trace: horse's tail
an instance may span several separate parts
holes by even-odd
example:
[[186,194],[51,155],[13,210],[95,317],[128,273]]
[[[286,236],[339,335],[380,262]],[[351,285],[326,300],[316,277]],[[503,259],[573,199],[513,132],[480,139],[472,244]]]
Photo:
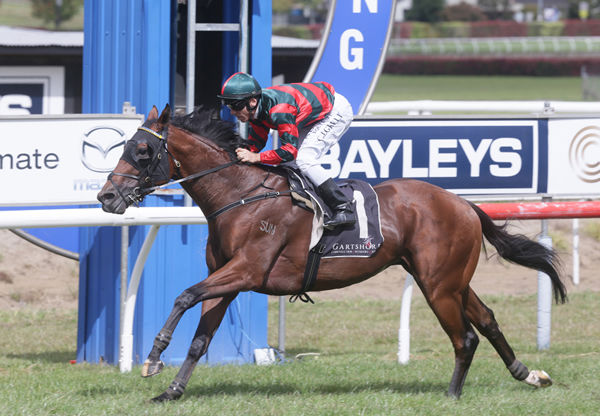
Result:
[[469,201],[469,203],[479,217],[484,237],[494,246],[501,257],[511,262],[533,269],[543,272],[549,276],[551,280],[556,303],[565,303],[567,299],[566,289],[561,279],[558,271],[560,266],[560,262],[557,254],[554,250],[534,241],[523,235],[519,234],[512,235],[506,231],[506,224],[500,226],[495,224],[492,220],[483,210],[473,203]]

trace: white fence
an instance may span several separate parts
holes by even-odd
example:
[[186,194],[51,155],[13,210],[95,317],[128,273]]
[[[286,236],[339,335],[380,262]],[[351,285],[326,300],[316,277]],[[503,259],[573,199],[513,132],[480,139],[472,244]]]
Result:
[[367,114],[385,113],[392,114],[429,115],[435,112],[446,112],[459,113],[469,112],[496,113],[509,113],[542,114],[546,115],[557,114],[583,114],[596,115],[600,114],[600,101],[581,102],[561,101],[470,101],[448,100],[415,100],[411,101],[370,102],[365,110]]
[[[37,210],[0,211],[0,229],[96,226],[121,226],[148,225],[152,226],[146,237],[134,266],[126,293],[121,293],[121,299],[125,299],[121,309],[120,348],[120,356],[119,360],[121,373],[131,371],[133,359],[133,323],[137,293],[146,259],[161,225],[186,224],[206,224],[206,219],[198,207],[147,207],[137,208],[131,207],[122,215],[107,213],[98,208]],[[125,283],[120,289],[125,292]]]

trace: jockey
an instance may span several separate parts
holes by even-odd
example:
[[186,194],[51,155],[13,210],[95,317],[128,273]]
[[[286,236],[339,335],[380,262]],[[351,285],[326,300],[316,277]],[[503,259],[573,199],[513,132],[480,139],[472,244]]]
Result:
[[[238,159],[244,162],[277,165],[295,160],[298,167],[316,186],[319,194],[332,211],[331,218],[326,219],[324,223],[325,228],[332,229],[338,226],[350,225],[356,223],[356,216],[352,201],[347,199],[336,183],[320,164],[320,159],[341,137],[348,129],[353,117],[353,113],[350,103],[329,84],[324,82],[284,84],[263,89],[252,75],[238,71],[226,80],[218,97],[224,105],[228,106],[234,116],[242,122],[249,122],[249,149],[241,148],[236,149]],[[260,152],[265,146],[270,128],[277,130],[281,144],[278,149]]]

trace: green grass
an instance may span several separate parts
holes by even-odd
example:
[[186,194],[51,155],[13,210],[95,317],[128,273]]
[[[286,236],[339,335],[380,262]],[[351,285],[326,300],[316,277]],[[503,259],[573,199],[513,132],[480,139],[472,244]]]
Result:
[[[32,9],[30,0],[0,0],[0,25],[35,28],[54,30],[55,28],[53,23],[45,23],[42,19],[32,16]],[[82,6],[78,13],[68,21],[63,21],[59,30],[76,31],[83,30],[83,18],[84,12]]]
[[379,79],[371,101],[440,100],[545,100],[568,101],[582,101],[581,79],[577,77],[538,77],[516,76],[452,76],[448,75],[430,76],[410,76],[383,74]]
[[[411,320],[411,362],[404,367],[396,363],[399,302],[358,300],[352,301],[317,301],[316,305],[292,304],[287,307],[287,363],[262,367],[251,365],[201,366],[197,368],[182,399],[173,403],[151,405],[146,400],[163,391],[175,375],[177,368],[168,368],[161,374],[149,379],[140,379],[138,367],[130,374],[121,374],[112,366],[68,363],[75,357],[76,315],[75,311],[12,312],[0,311],[0,415],[355,415],[539,415],[596,415],[600,404],[597,382],[600,371],[600,327],[594,318],[600,307],[600,293],[574,294],[569,304],[553,308],[551,349],[540,353],[536,348],[536,297],[485,297],[485,301],[495,312],[502,329],[521,360],[531,368],[545,369],[556,381],[549,389],[537,390],[513,380],[499,358],[486,340],[482,340],[466,382],[462,399],[455,401],[444,397],[453,367],[452,347],[420,294],[414,296]],[[270,328],[277,328],[277,302],[270,303]],[[318,358],[294,359],[295,354],[318,351]],[[275,329],[270,332],[270,343],[276,344],[277,334]]]
[[597,241],[600,241],[600,222],[590,222],[585,225],[584,230],[583,230],[585,234],[593,238]]

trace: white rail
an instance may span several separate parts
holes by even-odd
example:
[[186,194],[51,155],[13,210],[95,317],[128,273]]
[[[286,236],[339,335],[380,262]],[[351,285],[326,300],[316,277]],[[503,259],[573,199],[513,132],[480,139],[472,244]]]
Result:
[[421,114],[425,115],[430,114],[435,111],[444,112],[492,112],[545,114],[566,113],[589,114],[600,114],[600,101],[579,102],[571,101],[471,101],[449,100],[415,100],[413,101],[403,101],[373,102],[369,103],[366,110],[366,114],[383,113],[393,114],[406,113],[413,115]]
[[[96,226],[118,226],[153,225],[147,235],[136,260],[129,283],[126,294],[122,294],[121,299],[126,299],[121,311],[120,346],[119,364],[121,372],[127,372],[131,371],[133,359],[133,323],[137,293],[146,259],[159,229],[160,225],[189,224],[206,224],[206,219],[198,207],[143,207],[141,208],[130,208],[122,215],[106,213],[99,208],[41,210],[22,210],[0,211],[0,229]],[[121,290],[126,290],[122,285]]]
[[139,208],[131,207],[122,215],[108,213],[99,208],[57,209],[45,210],[41,209],[0,211],[0,229],[21,228],[75,227],[86,226],[166,225],[175,224],[205,224],[206,220],[200,209],[196,207],[143,207]]

